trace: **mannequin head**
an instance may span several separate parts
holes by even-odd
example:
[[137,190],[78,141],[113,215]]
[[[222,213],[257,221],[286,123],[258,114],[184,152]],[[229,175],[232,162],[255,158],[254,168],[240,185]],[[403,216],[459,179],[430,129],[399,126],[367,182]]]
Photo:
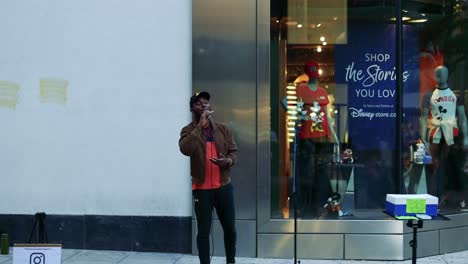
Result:
[[311,82],[319,77],[319,65],[317,62],[310,60],[312,61],[307,61],[304,66],[304,71],[305,73],[309,78]]
[[434,71],[434,76],[439,88],[443,88],[447,87],[448,74],[448,70],[447,67],[443,66],[438,66]]

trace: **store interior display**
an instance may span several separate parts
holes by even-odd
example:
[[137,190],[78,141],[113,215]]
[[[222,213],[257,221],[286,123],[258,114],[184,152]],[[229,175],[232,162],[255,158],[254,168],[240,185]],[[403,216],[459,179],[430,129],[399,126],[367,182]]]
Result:
[[[332,217],[329,213],[323,211],[324,203],[335,192],[341,195],[339,204],[344,205],[346,198],[344,194],[351,187],[356,208],[365,214],[370,211],[379,212],[384,207],[385,195],[389,193],[415,194],[426,193],[440,197],[441,209],[461,209],[468,199],[468,161],[466,157],[468,143],[465,105],[468,101],[468,95],[465,91],[466,76],[466,47],[454,40],[453,36],[461,37],[462,28],[456,23],[448,25],[452,18],[438,12],[436,3],[429,10],[415,12],[422,4],[408,2],[408,17],[403,23],[403,36],[404,48],[398,52],[395,46],[396,33],[393,7],[360,7],[355,9],[347,7],[312,16],[327,4],[317,6],[317,10],[309,11],[319,4],[308,1],[303,5],[295,1],[283,16],[272,17],[272,40],[276,71],[278,75],[273,90],[277,99],[271,102],[273,108],[279,100],[285,111],[281,111],[276,115],[278,142],[278,162],[274,164],[280,186],[279,202],[273,205],[278,206],[284,218],[291,218],[289,203],[293,162],[293,133],[296,120],[302,122],[297,141],[297,167],[300,210],[303,218]],[[402,105],[397,104],[396,61],[400,55],[403,61],[402,75]],[[403,112],[401,131],[395,132],[397,108]],[[394,160],[398,156],[402,158],[401,166]],[[400,148],[396,137],[402,137],[402,143]],[[447,85],[448,89],[442,91],[443,85]],[[432,13],[430,19],[424,15]]]
[[[440,65],[434,71],[434,75],[437,85],[433,90],[425,94],[422,100],[420,125],[421,131],[421,138],[424,145],[429,146],[429,151],[432,157],[432,173],[428,181],[428,192],[433,195],[440,197],[442,205],[449,200],[459,203],[463,203],[462,190],[462,183],[465,174],[458,170],[461,166],[457,160],[460,160],[461,156],[457,157],[453,155],[458,145],[462,144],[465,150],[468,145],[467,119],[463,99],[456,95],[449,86],[448,82],[449,72],[447,67]],[[451,191],[447,193],[445,189],[447,187]]]
[[420,139],[418,139],[418,140],[410,144],[410,152],[411,162],[412,162],[416,164],[431,164],[432,162],[432,158],[424,142]]
[[324,206],[325,209],[327,209],[328,214],[332,216],[343,216],[343,212],[341,209],[340,203],[341,201],[341,195],[338,193],[334,192],[328,196],[326,204]]
[[354,163],[353,153],[352,149],[347,148],[347,149],[344,150],[341,158],[341,162],[346,164],[350,164]]
[[[335,148],[339,153],[339,142],[328,114],[328,110],[329,99],[327,91],[318,84],[318,80],[320,67],[318,63],[312,60],[309,60],[304,63],[303,71],[307,78],[301,74],[296,81],[295,98],[296,100],[292,109],[287,112],[296,118],[300,128],[296,138],[297,142],[297,152],[292,155],[296,155],[297,167],[297,174],[296,181],[298,192],[298,202],[300,214],[307,216],[316,216],[320,215],[320,208],[321,201],[324,201],[331,190],[326,171],[326,164],[331,161],[326,158],[331,156]],[[291,109],[287,100],[282,100],[285,109]],[[338,146],[336,149],[333,144]]]

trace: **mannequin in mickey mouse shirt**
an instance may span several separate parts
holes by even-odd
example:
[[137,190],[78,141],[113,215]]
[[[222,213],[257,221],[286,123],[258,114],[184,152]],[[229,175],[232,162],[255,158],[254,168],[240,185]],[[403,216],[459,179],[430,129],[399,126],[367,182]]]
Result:
[[[426,94],[422,99],[420,124],[421,132],[421,137],[426,146],[428,146],[432,156],[433,172],[429,185],[429,193],[440,197],[444,194],[445,178],[449,154],[451,150],[459,140],[463,140],[463,145],[466,149],[468,145],[467,119],[462,98],[457,97],[448,85],[448,69],[444,66],[438,66],[434,71],[435,78],[438,84],[433,91]],[[459,130],[458,123],[461,126]],[[457,158],[462,160],[462,157]]]
[[[329,182],[324,165],[331,161],[325,157],[333,152],[333,141],[336,145],[340,145],[338,139],[328,116],[327,106],[329,103],[328,94],[326,90],[318,85],[319,69],[318,63],[314,61],[305,62],[304,71],[309,80],[298,83],[296,89],[296,95],[299,102],[303,102],[304,105],[302,109],[306,111],[305,116],[306,120],[302,120],[299,135],[297,155],[298,175],[297,179],[299,186],[299,198],[305,214],[309,213],[313,216],[317,216],[319,208],[326,199],[329,192]],[[339,146],[337,150],[339,154]]]
[[331,136],[337,144],[338,143],[338,139],[329,119],[327,106],[329,103],[328,94],[326,90],[318,85],[319,69],[318,63],[314,61],[308,61],[304,67],[304,71],[309,78],[308,82],[301,82],[297,84],[296,93],[297,98],[304,103],[304,108],[307,112],[309,119],[304,121],[301,128],[299,136],[300,139],[314,139],[320,142],[328,142]]

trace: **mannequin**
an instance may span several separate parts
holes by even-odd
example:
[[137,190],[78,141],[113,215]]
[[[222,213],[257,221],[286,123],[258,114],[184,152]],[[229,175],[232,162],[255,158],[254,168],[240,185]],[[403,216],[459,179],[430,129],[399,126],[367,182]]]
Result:
[[[422,140],[426,146],[429,146],[429,150],[432,156],[433,171],[431,179],[429,183],[429,193],[438,196],[443,204],[444,199],[443,195],[446,180],[454,180],[452,179],[446,179],[447,171],[447,164],[453,162],[453,159],[462,159],[462,157],[453,157],[452,160],[448,160],[449,154],[455,147],[460,140],[463,140],[463,145],[465,149],[468,145],[467,119],[462,98],[458,98],[448,85],[448,69],[444,66],[439,66],[434,70],[434,74],[437,85],[433,91],[426,94],[423,98],[421,108],[420,130]],[[458,123],[461,126],[459,130]],[[456,175],[450,174],[451,177]]]
[[[324,166],[332,160],[326,158],[334,150],[339,152],[339,143],[338,138],[330,121],[327,106],[329,102],[327,91],[318,85],[319,69],[318,63],[314,61],[308,61],[304,66],[304,71],[308,78],[308,80],[302,76],[296,85],[296,94],[298,102],[302,105],[303,113],[297,144],[297,172],[298,176],[296,179],[298,185],[300,205],[303,214],[313,216],[318,216],[319,211],[330,192],[329,187],[329,181]],[[332,141],[337,145],[333,148]]]

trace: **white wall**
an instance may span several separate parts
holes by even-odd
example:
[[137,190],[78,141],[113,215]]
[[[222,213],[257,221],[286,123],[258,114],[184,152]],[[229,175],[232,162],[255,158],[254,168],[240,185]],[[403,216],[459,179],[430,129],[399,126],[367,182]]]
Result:
[[[0,2],[0,81],[16,82],[20,88],[15,109],[0,103],[0,214],[26,214],[44,211],[49,214],[157,215],[166,216],[191,216],[191,197],[188,158],[179,154],[178,141],[180,128],[189,121],[188,101],[191,93],[191,0],[165,1],[141,0],[77,0],[73,1],[51,0],[5,0]],[[66,102],[41,102],[39,83],[40,78],[59,78],[69,82]],[[0,99],[11,98],[11,91],[0,90]]]

